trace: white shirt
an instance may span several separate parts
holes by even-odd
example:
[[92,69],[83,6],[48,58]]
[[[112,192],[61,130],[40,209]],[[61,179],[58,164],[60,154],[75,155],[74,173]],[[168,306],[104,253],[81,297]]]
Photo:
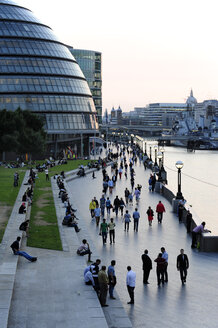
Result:
[[136,273],[133,271],[131,270],[127,272],[126,281],[127,286],[134,287],[135,287],[136,277]]
[[95,286],[94,280],[91,272],[90,271],[86,272],[86,273],[84,277],[84,281],[87,282],[91,281],[93,286]]
[[45,174],[48,174],[48,169],[45,169]]
[[162,253],[162,258],[164,258],[168,264],[168,253],[165,251],[166,252]]

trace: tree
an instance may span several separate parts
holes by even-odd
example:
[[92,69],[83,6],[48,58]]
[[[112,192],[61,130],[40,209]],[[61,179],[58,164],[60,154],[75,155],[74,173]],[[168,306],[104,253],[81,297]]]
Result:
[[0,110],[0,152],[6,152],[11,151],[15,152],[20,155],[27,153],[32,154],[34,153],[41,154],[44,152],[45,148],[46,138],[46,134],[43,127],[44,123],[42,118],[31,112],[27,110],[22,110],[19,108],[15,111]]

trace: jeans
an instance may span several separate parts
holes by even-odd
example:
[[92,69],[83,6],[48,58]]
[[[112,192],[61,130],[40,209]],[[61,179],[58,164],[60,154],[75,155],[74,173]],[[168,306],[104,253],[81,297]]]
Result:
[[134,231],[138,231],[138,226],[139,220],[138,219],[134,219]]
[[30,261],[34,258],[25,252],[21,251],[17,251],[15,254],[15,255],[19,255],[24,257],[28,260]]
[[107,214],[111,215],[110,214],[110,209],[112,208],[108,207],[107,208]]
[[102,207],[101,208],[101,214],[103,218],[105,214],[105,206],[104,206]]
[[160,270],[158,268],[156,272],[157,276],[157,281],[159,286],[162,281],[162,284],[164,284],[164,270]]
[[113,294],[114,289],[114,285],[110,284],[109,285],[109,294],[111,298],[114,297]]
[[113,229],[114,230],[109,230],[110,242],[111,244],[113,242],[114,244],[115,240],[115,230]]
[[102,236],[103,244],[106,243],[107,239],[107,232],[102,232]]
[[125,222],[125,230],[129,231],[129,222]]

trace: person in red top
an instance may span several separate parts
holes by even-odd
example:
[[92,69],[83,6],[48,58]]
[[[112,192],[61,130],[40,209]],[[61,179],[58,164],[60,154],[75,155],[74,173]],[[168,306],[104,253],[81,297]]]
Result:
[[165,213],[165,208],[161,201],[159,201],[159,202],[156,207],[156,208],[158,223],[162,223],[163,213],[164,211]]

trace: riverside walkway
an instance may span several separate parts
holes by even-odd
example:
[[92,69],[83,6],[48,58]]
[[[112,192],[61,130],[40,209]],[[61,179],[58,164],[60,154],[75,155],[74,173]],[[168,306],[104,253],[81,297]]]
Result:
[[[138,208],[141,214],[138,233],[133,233],[133,222],[130,223],[130,233],[124,232],[124,225],[120,216],[115,220],[116,226],[116,241],[115,245],[110,245],[109,240],[105,246],[102,245],[102,238],[98,235],[99,231],[91,220],[89,209],[89,203],[94,196],[99,200],[102,194],[102,171],[96,172],[96,179],[93,180],[91,174],[86,177],[74,180],[68,183],[74,207],[78,208],[79,226],[86,232],[85,236],[102,260],[102,264],[109,265],[112,259],[116,259],[116,273],[118,282],[115,288],[134,327],[162,327],[173,328],[177,327],[216,328],[218,320],[216,301],[218,297],[217,277],[218,259],[218,254],[201,253],[191,249],[191,238],[187,233],[184,225],[178,223],[178,219],[172,211],[171,204],[161,196],[155,193],[153,194],[148,191],[148,182],[150,170],[144,171],[143,165],[138,164],[135,168],[136,175],[135,182],[143,185],[141,199]],[[141,256],[146,247],[153,262],[156,257],[163,245],[170,256],[168,269],[169,281],[164,287],[157,287],[155,262],[149,278],[150,285],[144,285],[142,281],[142,269]],[[190,267],[188,271],[187,284],[182,287],[179,274],[176,268],[176,258],[181,248],[184,248],[190,262]],[[127,265],[131,265],[137,276],[135,292],[135,306],[126,305],[129,300],[125,282]],[[160,199],[166,207],[162,225],[158,225],[156,217],[151,228],[148,224],[146,212],[149,205],[154,209]],[[127,186],[130,190],[130,180],[123,177],[117,183],[110,200],[114,199],[116,195],[124,198],[124,190]],[[135,206],[135,200],[134,205],[127,207],[132,215]],[[111,169],[107,167],[107,172],[111,175]],[[113,213],[110,217],[116,217]]]
[[[116,244],[102,246],[102,240],[94,224],[91,220],[88,208],[91,197],[96,196],[98,200],[101,196],[102,184],[102,171],[96,172],[96,180],[89,174],[85,178],[75,179],[68,183],[68,188],[73,206],[78,209],[79,225],[82,229],[77,235],[72,228],[61,229],[61,236],[64,247],[64,252],[40,249],[33,249],[23,246],[22,248],[39,257],[38,261],[34,264],[20,258],[18,264],[8,326],[10,328],[35,328],[102,327],[110,327],[125,328],[130,327],[124,312],[120,318],[120,310],[123,305],[134,327],[168,327],[180,327],[213,328],[217,327],[218,315],[216,309],[216,300],[218,296],[218,290],[216,282],[218,255],[201,253],[191,250],[190,245],[191,241],[186,232],[184,225],[178,223],[178,219],[171,211],[171,205],[159,195],[149,193],[147,183],[150,171],[144,171],[143,166],[138,163],[135,168],[136,174],[135,182],[143,185],[140,203],[138,207],[141,214],[138,234],[133,232],[133,223],[130,224],[130,230],[128,234],[124,232],[122,221],[120,215],[116,221]],[[85,286],[83,282],[83,270],[85,266],[85,258],[77,256],[75,252],[82,238],[87,238],[93,252],[92,257],[93,261],[100,256],[103,265],[109,265],[112,259],[116,260],[116,273],[118,282],[115,288],[122,302],[109,300],[109,307],[103,312],[94,292],[90,286]],[[153,261],[159,252],[161,246],[164,246],[169,254],[169,283],[163,287],[158,288],[156,278],[154,265],[149,279],[150,285],[144,286],[142,282],[141,255],[146,247]],[[189,257],[190,267],[186,286],[182,286],[175,265],[177,256],[180,248],[184,248]],[[152,228],[149,227],[145,213],[149,205],[154,209],[160,198],[164,204],[167,211],[164,217],[162,226],[158,225],[155,218]],[[137,276],[134,307],[126,304],[129,299],[125,284],[126,270],[126,265],[131,265]],[[130,182],[123,177],[118,183],[110,199],[114,199],[116,195],[123,196],[125,187],[130,188]],[[55,199],[59,223],[63,216],[63,209],[59,200]],[[116,315],[116,324],[109,324]],[[132,212],[135,206],[127,208]],[[109,175],[111,169],[107,168]]]

